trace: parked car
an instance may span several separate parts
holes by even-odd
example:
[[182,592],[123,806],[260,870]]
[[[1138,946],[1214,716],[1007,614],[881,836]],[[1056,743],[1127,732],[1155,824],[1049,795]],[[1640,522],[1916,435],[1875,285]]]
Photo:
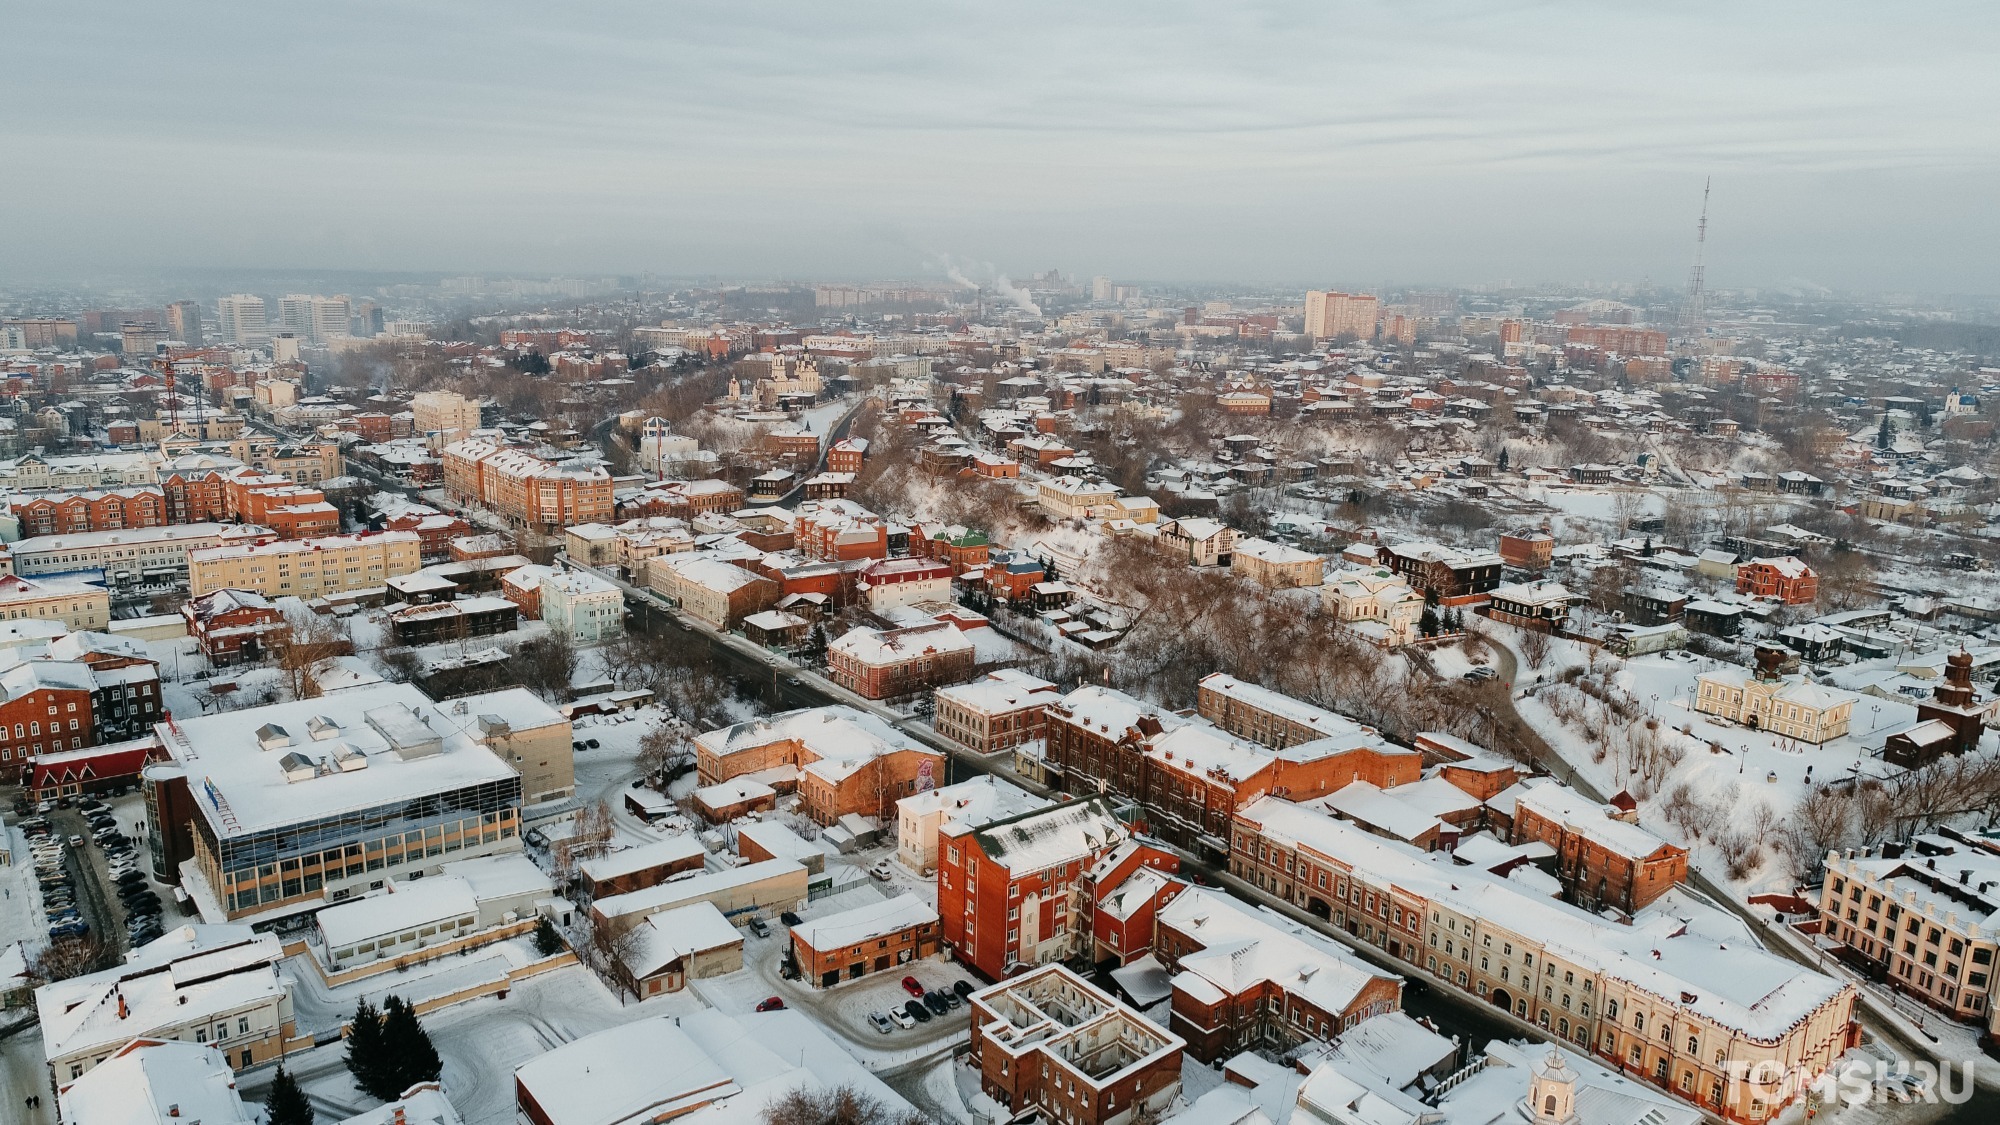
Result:
[[887,882],[894,878],[887,860],[881,860],[868,868],[868,873],[877,880]]
[[890,1019],[894,1021],[899,1027],[906,1029],[913,1028],[917,1022],[900,1007],[891,1007],[887,1013]]
[[918,1023],[928,1023],[932,1018],[932,1014],[921,1001],[913,999],[905,1003],[903,1010]]
[[758,937],[762,938],[770,936],[770,928],[762,918],[753,918],[748,921],[748,928]]
[[950,1006],[946,1001],[942,992],[938,991],[928,992],[924,998],[924,1003],[934,1015],[943,1015],[948,1011]]
[[785,1009],[785,1004],[782,998],[777,996],[771,996],[757,1004],[755,1010],[761,1013]]
[[953,983],[953,989],[956,994],[962,998],[968,998],[975,990],[974,986],[967,980],[961,979]]
[[82,847],[85,841],[83,836],[79,834],[73,834],[68,837],[68,842],[70,846],[79,848]]
[[921,998],[926,991],[914,976],[905,976],[901,982],[901,987],[912,997]]
[[894,1026],[887,1016],[880,1012],[870,1011],[868,1015],[869,1022],[880,1034],[888,1034],[893,1031]]
[[787,927],[795,927],[801,924],[802,920],[796,913],[789,911],[783,911],[780,916],[781,923]]

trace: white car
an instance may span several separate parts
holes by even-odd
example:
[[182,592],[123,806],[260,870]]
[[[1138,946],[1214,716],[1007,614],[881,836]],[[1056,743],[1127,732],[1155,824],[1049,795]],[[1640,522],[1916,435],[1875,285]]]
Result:
[[898,1026],[905,1029],[914,1028],[916,1021],[901,1006],[890,1007],[887,1013],[889,1017]]
[[867,872],[877,880],[887,882],[892,880],[893,876],[888,860],[881,860],[870,867]]

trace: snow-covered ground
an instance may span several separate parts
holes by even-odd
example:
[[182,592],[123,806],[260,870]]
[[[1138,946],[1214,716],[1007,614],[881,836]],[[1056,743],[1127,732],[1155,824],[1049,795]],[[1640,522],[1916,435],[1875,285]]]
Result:
[[[1878,776],[1894,771],[1877,757],[1886,734],[1915,720],[1915,707],[1866,697],[1855,705],[1851,734],[1816,747],[1700,714],[1692,708],[1698,674],[1723,664],[1682,651],[1609,661],[1609,678],[1638,716],[1629,723],[1611,717],[1602,703],[1566,685],[1531,686],[1517,704],[1519,711],[1579,775],[1607,796],[1624,789],[1640,801],[1642,824],[1663,837],[1690,848],[1693,866],[1739,895],[1791,890],[1789,869],[1752,830],[1783,824],[1813,785],[1856,776]],[[1702,822],[1713,827],[1699,837],[1668,812],[1670,807],[1690,802],[1704,811]],[[1745,848],[1764,854],[1755,870],[1744,871],[1740,861]],[[1644,730],[1650,722],[1657,750],[1648,748]],[[1739,863],[1735,877],[1728,870],[1732,857]]]

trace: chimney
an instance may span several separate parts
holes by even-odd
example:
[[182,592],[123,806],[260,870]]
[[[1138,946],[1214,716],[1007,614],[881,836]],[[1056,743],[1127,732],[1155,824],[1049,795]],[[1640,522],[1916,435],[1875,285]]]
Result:
[[118,1019],[123,1020],[129,1018],[129,1011],[126,999],[122,994],[122,990],[116,990],[118,1002]]
[[168,1116],[171,1118],[178,1118],[180,1115],[180,1107],[177,1102],[168,1106]]
[[404,1105],[398,1104],[394,1109],[393,1120],[395,1125],[406,1125],[405,1110]]

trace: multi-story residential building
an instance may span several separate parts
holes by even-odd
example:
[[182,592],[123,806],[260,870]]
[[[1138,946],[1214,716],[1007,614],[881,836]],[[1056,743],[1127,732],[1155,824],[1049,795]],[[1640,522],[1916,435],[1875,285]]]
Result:
[[1374,339],[1381,312],[1379,298],[1373,295],[1323,291],[1309,291],[1306,298],[1304,332],[1317,340],[1328,339],[1350,333],[1363,340]]
[[217,302],[217,324],[220,337],[232,343],[243,345],[260,345],[268,342],[271,335],[264,298],[243,294],[220,297]]
[[72,630],[102,629],[109,625],[110,618],[109,592],[101,586],[55,579],[37,580],[14,574],[0,575],[0,620],[40,620],[60,622]]
[[1079,893],[1079,878],[1100,857],[1133,836],[1102,798],[1092,798],[1025,812],[982,824],[949,823],[941,826],[937,857],[938,903],[944,945],[953,955],[994,980],[1006,975],[1016,966],[1032,966],[1066,960],[1080,950],[1089,930]]
[[1238,813],[1230,866],[1233,873],[1445,984],[1509,1010],[1618,1069],[1733,1122],[1765,1122],[1803,1096],[1810,1083],[1859,1040],[1855,988],[1762,950],[1732,924],[1709,928],[1676,916],[1649,917],[1628,926],[1522,888],[1510,880],[1381,838],[1304,806],[1269,797]]
[[651,558],[646,568],[648,587],[676,601],[684,612],[717,629],[732,629],[748,616],[772,607],[784,591],[779,583],[737,565],[702,553],[679,553]]
[[1183,1040],[1162,1029],[1061,965],[1049,965],[974,993],[968,1000],[972,1028],[969,1060],[980,1073],[981,1091],[1020,1118],[1038,1112],[1066,1125],[1123,1125],[1163,1114],[1180,1094]]
[[1445,604],[1457,604],[1476,600],[1499,585],[1504,561],[1498,554],[1490,552],[1467,552],[1430,542],[1414,542],[1394,545],[1388,549],[1390,566],[1421,595],[1434,595]]
[[413,418],[412,429],[415,434],[426,438],[433,450],[439,450],[469,437],[481,424],[480,403],[456,392],[446,391],[424,391],[412,397],[411,404]]
[[465,439],[444,447],[441,456],[446,492],[456,501],[486,507],[516,526],[531,528],[547,534],[573,524],[611,521],[615,510],[611,476],[601,465],[552,462],[523,450],[503,448],[479,439]]
[[795,710],[706,732],[696,739],[698,779],[704,787],[749,774],[767,775],[774,790],[796,790],[801,800],[800,810],[819,824],[831,824],[850,813],[890,820],[898,799],[936,787],[944,773],[944,755],[918,745],[875,716],[843,705]]
[[1162,550],[1176,557],[1185,558],[1191,565],[1199,567],[1231,565],[1236,539],[1235,530],[1213,519],[1193,517],[1165,521],[1159,524],[1155,541]]
[[1231,572],[1273,589],[1321,586],[1324,576],[1324,560],[1321,556],[1286,545],[1253,537],[1237,539],[1232,549]]
[[1037,482],[1037,501],[1044,514],[1053,520],[1102,518],[1116,507],[1118,489],[1108,484],[1075,476],[1064,476]]
[[1760,646],[1756,653],[1758,668],[1754,671],[1733,666],[1704,672],[1697,676],[1696,711],[1798,741],[1819,745],[1848,733],[1855,694],[1818,684],[1799,674],[1783,674],[1779,671],[1784,655],[1782,651]]
[[264,543],[275,537],[270,529],[254,525],[201,523],[182,525],[33,537],[0,548],[0,570],[23,576],[58,576],[96,569],[115,579],[121,572],[137,577],[172,577],[187,570],[189,552],[230,544]]
[[1776,598],[1789,605],[1813,603],[1817,597],[1818,577],[1811,567],[1792,555],[1757,559],[1739,564],[1736,570],[1736,588],[1738,593]]
[[1818,906],[1822,936],[1841,945],[1845,956],[1866,966],[1872,976],[1960,1021],[1993,1026],[1996,955],[2000,955],[2000,846],[1990,839],[1947,828],[1859,854],[1828,853]]
[[420,539],[414,532],[379,532],[206,548],[189,552],[189,595],[194,598],[221,589],[249,590],[270,597],[296,596],[310,598],[380,587],[390,578],[415,572],[423,566]]
[[1498,554],[1508,566],[1537,573],[1547,570],[1553,561],[1554,538],[1548,531],[1539,529],[1527,529],[1503,534],[1499,537]]
[[866,598],[870,611],[887,616],[891,611],[925,602],[949,603],[953,570],[950,564],[937,559],[921,557],[903,557],[876,562],[862,570],[855,580],[856,591]]
[[[1298,800],[1314,799],[1361,779],[1387,788],[1421,779],[1421,755],[1388,743],[1369,727],[1228,677],[1211,677],[1204,683],[1202,720],[1193,720],[1160,710],[1110,688],[1082,687],[1046,707],[1044,761],[1051,782],[1071,793],[1113,793],[1144,805],[1150,830],[1173,843],[1225,855],[1233,813],[1266,794],[1277,793]],[[1286,739],[1311,732],[1311,737],[1293,743]]]
[[867,558],[883,559],[889,556],[888,527],[881,517],[852,501],[836,499],[808,500],[798,506],[794,519],[795,548],[808,559],[851,561]]
[[300,485],[318,484],[343,474],[346,468],[338,443],[331,441],[290,442],[262,436],[244,436],[232,440],[229,445],[230,457],[263,473],[283,476]]
[[257,661],[289,631],[286,620],[270,599],[252,590],[222,589],[186,600],[180,607],[188,632],[211,665],[217,667]]
[[960,783],[923,791],[897,801],[897,860],[910,871],[925,875],[935,873],[940,838],[956,825],[982,824],[1049,806],[1052,802],[990,775],[982,774]]
[[170,523],[164,490],[157,486],[137,486],[75,493],[17,495],[7,499],[4,513],[0,513],[0,536],[10,543],[22,538],[119,529],[155,527]]
[[1229,895],[1194,886],[1158,909],[1152,950],[1173,983],[1169,1029],[1186,1041],[1188,1051],[1201,1061],[1212,1062],[1256,1049],[1284,1053],[1308,1041],[1328,1042],[1367,1018],[1400,1009],[1403,978],[1372,968],[1335,943],[1269,912],[1261,912]]
[[0,775],[18,779],[24,777],[33,759],[44,754],[98,745],[93,708],[98,686],[87,665],[65,661],[29,660],[0,671],[0,723]]
[[170,303],[166,308],[168,319],[167,328],[174,340],[192,347],[200,347],[203,343],[202,317],[199,302],[183,300]]
[[[206,919],[231,921],[303,904],[336,902],[383,887],[386,879],[436,871],[442,862],[518,850],[524,772],[502,757],[512,726],[504,712],[493,723],[469,700],[436,705],[413,685],[386,684],[343,691],[338,698],[297,701],[161,723],[154,732],[173,762],[146,772],[149,838],[159,850],[154,867],[176,873]],[[564,773],[567,761],[550,766]],[[184,851],[186,862],[169,862]]]
[[246,925],[183,925],[133,952],[129,960],[111,968],[44,985],[36,991],[44,1056],[59,1094],[135,1040],[176,1041],[212,1046],[237,1071],[281,1057],[296,1035],[289,978],[279,970],[285,955],[277,935],[255,933]]
[[1383,567],[1345,569],[1329,577],[1322,586],[1322,602],[1345,628],[1381,645],[1392,647],[1411,643],[1419,638],[1424,599],[1404,578]]
[[870,699],[894,698],[941,684],[961,682],[972,674],[976,660],[975,645],[951,622],[935,622],[885,631],[863,626],[852,629],[828,645],[827,660],[830,677],[839,685]]
[[1670,844],[1637,824],[1637,811],[1599,804],[1566,785],[1547,780],[1520,789],[1516,798],[1509,839],[1515,844],[1534,839],[1556,849],[1557,873],[1569,901],[1593,910],[1615,909],[1631,915],[1686,880],[1688,868],[1688,849]]
[[623,595],[615,584],[587,572],[564,570],[551,572],[543,577],[539,585],[539,612],[541,619],[553,628],[563,630],[577,644],[593,644],[623,634]]
[[1559,632],[1565,625],[1569,608],[1579,598],[1560,583],[1544,580],[1526,583],[1510,583],[1498,586],[1491,591],[1484,611],[1491,619],[1522,628]]
[[905,966],[938,952],[939,931],[937,910],[916,896],[907,892],[895,897],[817,916],[790,929],[789,958],[803,980],[813,987],[826,987],[874,973],[903,972]]
[[1046,706],[1061,699],[1053,683],[1008,667],[973,682],[938,688],[933,694],[932,726],[941,734],[978,753],[991,754],[1043,737]]

